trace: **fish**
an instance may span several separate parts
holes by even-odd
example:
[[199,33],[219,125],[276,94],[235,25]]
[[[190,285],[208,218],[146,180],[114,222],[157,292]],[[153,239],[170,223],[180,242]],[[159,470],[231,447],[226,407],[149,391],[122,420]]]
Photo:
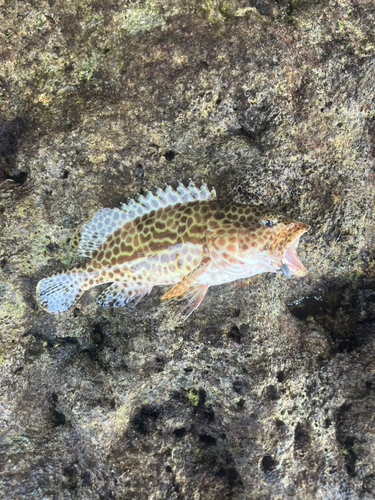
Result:
[[297,249],[300,238],[311,227],[265,206],[223,202],[218,200],[214,188],[210,191],[204,181],[199,189],[192,181],[187,187],[179,182],[176,190],[167,185],[164,190],[157,188],[155,194],[149,191],[146,196],[139,195],[137,201],[132,200],[118,208],[102,208],[80,226],[71,239],[71,245],[81,256],[91,258],[88,262],[67,272],[42,279],[37,285],[36,294],[41,308],[52,314],[62,313],[72,307],[85,291],[102,284],[111,283],[98,298],[98,303],[104,307],[120,307],[131,301],[136,305],[156,286],[174,285],[161,297],[172,302],[184,301],[185,320],[200,305],[210,286],[237,281],[245,283],[253,276],[266,272],[283,274],[287,277],[305,275],[307,271],[297,255]]

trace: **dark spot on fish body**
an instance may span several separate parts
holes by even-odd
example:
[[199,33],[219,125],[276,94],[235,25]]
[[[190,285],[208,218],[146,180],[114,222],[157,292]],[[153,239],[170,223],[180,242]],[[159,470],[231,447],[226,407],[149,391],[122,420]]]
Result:
[[120,233],[118,234],[122,234],[124,231],[128,231],[131,227],[134,221],[130,221],[132,222],[128,222],[119,229]]
[[96,259],[94,259],[90,262],[92,262],[92,265],[95,270],[100,269],[102,266],[100,262]]
[[99,261],[101,261],[103,259],[104,255],[104,253],[102,249],[95,257],[95,252],[93,256],[93,257],[97,259]]
[[217,227],[218,223],[217,222],[213,217],[212,219],[208,220],[207,224],[207,228],[206,233],[207,231],[208,230],[212,230]]
[[197,233],[197,236],[190,236],[189,239],[189,243],[196,245],[203,245],[206,240],[206,238],[204,234],[202,233]]
[[189,233],[193,235],[197,235],[202,234],[202,227],[198,225],[194,225],[190,227],[189,232]]
[[177,234],[168,229],[163,232],[157,233],[155,233],[153,237],[155,241],[156,240],[168,240],[173,243],[176,239],[177,238]]
[[228,213],[226,217],[226,219],[230,221],[230,222],[235,221],[236,221],[240,218],[239,217],[238,213],[234,212],[236,213]]
[[202,202],[200,206],[200,210],[203,215],[206,215],[209,211],[209,207],[207,202]]
[[155,228],[161,230],[165,229],[165,224],[159,221],[156,221],[155,226]]
[[163,209],[168,215],[169,216],[173,216],[174,212],[174,205],[173,205],[166,207]]
[[[159,242],[152,241],[148,246],[148,253],[157,253],[161,251],[159,250],[163,250],[163,247],[161,243]],[[154,259],[156,259],[157,261],[158,255],[154,255]]]

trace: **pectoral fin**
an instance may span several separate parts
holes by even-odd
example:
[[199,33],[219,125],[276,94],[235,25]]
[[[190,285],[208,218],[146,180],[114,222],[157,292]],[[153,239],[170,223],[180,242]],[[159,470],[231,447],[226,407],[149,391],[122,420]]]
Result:
[[210,258],[207,257],[202,259],[201,263],[194,269],[189,273],[182,278],[174,287],[162,296],[162,299],[170,299],[174,297],[179,296],[185,293],[199,276],[205,271],[207,267],[210,262]]
[[180,316],[181,315],[186,312],[186,315],[183,319],[185,320],[191,315],[193,311],[197,309],[201,303],[208,289],[208,285],[193,285],[182,294],[178,296],[172,297],[169,302],[175,302],[186,301],[183,307],[179,312]]

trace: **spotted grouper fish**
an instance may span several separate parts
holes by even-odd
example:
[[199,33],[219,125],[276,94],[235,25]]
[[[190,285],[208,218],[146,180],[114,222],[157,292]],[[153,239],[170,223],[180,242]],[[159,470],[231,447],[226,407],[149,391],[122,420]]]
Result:
[[156,196],[150,192],[146,196],[139,196],[137,202],[131,199],[128,205],[122,204],[121,208],[102,208],[83,224],[72,239],[72,245],[81,255],[92,259],[79,268],[41,280],[37,287],[37,295],[42,308],[51,313],[60,313],[71,307],[86,290],[104,283],[111,283],[99,297],[98,302],[103,306],[122,306],[133,299],[137,303],[156,286],[175,285],[161,298],[175,300],[187,300],[184,309],[188,317],[200,304],[210,286],[240,280],[245,280],[255,275],[266,272],[280,273],[287,277],[294,275],[304,276],[307,271],[299,259],[296,252],[300,237],[308,230],[309,226],[262,206],[218,202],[215,190],[209,191],[204,182],[199,190],[192,181],[187,188],[180,183],[175,191],[169,185],[163,190],[157,189]]

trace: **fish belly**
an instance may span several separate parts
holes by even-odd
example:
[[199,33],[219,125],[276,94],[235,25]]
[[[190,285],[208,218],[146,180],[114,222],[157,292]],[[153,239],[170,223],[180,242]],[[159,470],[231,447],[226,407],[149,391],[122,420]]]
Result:
[[194,285],[206,285],[211,286],[218,285],[252,277],[253,276],[266,272],[276,272],[276,268],[269,265],[265,259],[257,259],[252,262],[248,262],[243,265],[227,265],[223,264],[220,268],[216,263],[212,261],[205,271],[194,281]]
[[228,272],[223,271],[223,270],[218,268],[212,261],[203,274],[198,277],[194,282],[195,285],[204,285],[213,286],[231,282],[240,279],[248,277],[247,271],[242,274],[237,274],[234,276],[228,273],[230,271],[228,268]]

